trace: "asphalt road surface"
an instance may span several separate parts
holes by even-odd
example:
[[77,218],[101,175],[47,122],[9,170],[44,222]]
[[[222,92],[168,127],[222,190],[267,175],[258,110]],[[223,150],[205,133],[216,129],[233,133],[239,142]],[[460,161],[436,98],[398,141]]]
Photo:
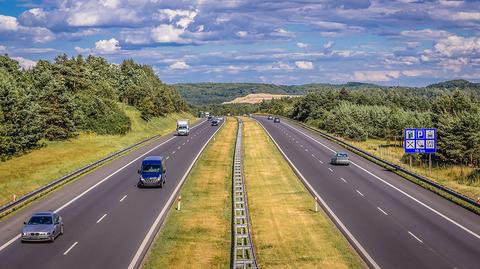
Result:
[[[321,204],[339,228],[362,256],[371,268],[450,268],[469,268],[476,269],[480,268],[480,216],[473,213],[449,201],[406,180],[318,135],[313,132],[283,120],[278,124],[263,117],[256,117],[290,161],[304,182],[320,200]],[[333,151],[343,151],[348,153],[352,162],[349,166],[334,166],[329,163]]]
[[[189,136],[176,136],[169,134],[156,141],[127,154],[103,166],[67,185],[10,217],[0,222],[0,269],[26,268],[69,268],[136,268],[155,234],[184,179],[204,147],[220,126],[214,127],[208,122],[203,122],[191,129]],[[34,212],[42,210],[55,210],[62,216],[65,224],[65,234],[56,238],[55,243],[20,243],[19,233],[23,223]],[[140,189],[136,187],[139,176],[137,172],[144,157],[151,155],[161,155],[166,158],[167,182],[163,188]]]

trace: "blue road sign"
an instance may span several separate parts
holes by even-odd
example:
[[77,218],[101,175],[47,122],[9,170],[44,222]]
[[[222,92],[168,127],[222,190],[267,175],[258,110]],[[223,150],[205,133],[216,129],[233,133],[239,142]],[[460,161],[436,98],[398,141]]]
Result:
[[404,131],[404,153],[436,153],[436,128],[405,128]]

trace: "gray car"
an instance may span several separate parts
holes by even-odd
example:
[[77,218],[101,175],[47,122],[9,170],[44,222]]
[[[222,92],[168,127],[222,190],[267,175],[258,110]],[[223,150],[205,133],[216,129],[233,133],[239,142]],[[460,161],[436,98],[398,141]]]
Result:
[[49,211],[43,212],[38,212],[32,215],[28,222],[24,222],[24,226],[22,230],[21,239],[22,242],[27,241],[49,241],[53,242],[58,235],[63,234],[64,230],[64,224],[61,217],[57,214],[53,212]]
[[349,158],[347,154],[347,153],[342,152],[338,152],[334,154],[331,159],[331,164],[338,165],[349,165],[350,163]]

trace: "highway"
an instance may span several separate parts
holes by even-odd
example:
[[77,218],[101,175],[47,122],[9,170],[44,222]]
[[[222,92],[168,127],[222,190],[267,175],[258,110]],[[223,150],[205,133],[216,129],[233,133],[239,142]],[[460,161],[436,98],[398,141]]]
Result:
[[[156,233],[177,193],[193,164],[220,126],[214,127],[208,122],[204,121],[190,129],[190,136],[175,136],[170,133],[99,168],[70,183],[0,222],[0,268],[10,269],[21,268],[136,268]],[[19,235],[22,225],[34,211],[54,210],[62,216],[65,224],[65,234],[56,238],[55,243],[20,243]],[[135,186],[139,177],[137,173],[144,156],[161,155],[166,158],[167,182],[163,188],[150,188],[140,189]]]
[[[309,130],[283,120],[279,124],[262,117],[256,117],[292,165],[302,181],[319,200],[323,208],[370,268],[450,268],[470,268],[475,269],[480,268],[480,216],[473,213],[389,171],[349,151]],[[334,166],[329,163],[333,151],[343,151],[349,154],[351,161],[350,166]]]

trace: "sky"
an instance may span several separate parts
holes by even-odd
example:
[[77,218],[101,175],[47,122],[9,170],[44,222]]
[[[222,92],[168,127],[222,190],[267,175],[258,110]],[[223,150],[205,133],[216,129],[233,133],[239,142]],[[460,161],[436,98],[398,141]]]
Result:
[[480,83],[480,1],[466,0],[316,0],[130,0],[0,0],[0,52],[15,59],[25,68],[31,68],[40,59],[52,60],[62,52],[72,57],[79,54],[102,56],[116,64],[130,58],[140,63],[151,65],[165,83],[196,82],[253,82],[282,84],[331,83],[339,84],[352,81],[390,85],[422,86],[451,79],[465,79]]

